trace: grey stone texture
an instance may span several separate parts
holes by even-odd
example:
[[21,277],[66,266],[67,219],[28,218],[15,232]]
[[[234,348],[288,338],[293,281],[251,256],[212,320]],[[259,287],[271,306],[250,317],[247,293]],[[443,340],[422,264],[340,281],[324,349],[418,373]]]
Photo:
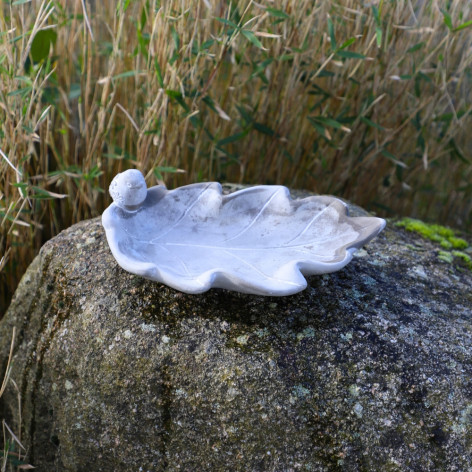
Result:
[[[202,295],[186,295],[121,270],[109,250],[99,218],[77,224],[46,243],[24,276],[0,327],[0,368],[5,366],[13,326],[18,327],[12,376],[21,394],[21,434],[31,463],[40,471],[275,471],[472,471],[472,271],[438,260],[439,246],[391,224],[340,272],[309,278],[309,287],[299,294],[282,298],[245,295],[214,288]],[[20,431],[17,393],[11,385],[0,402],[0,412],[14,431]]]

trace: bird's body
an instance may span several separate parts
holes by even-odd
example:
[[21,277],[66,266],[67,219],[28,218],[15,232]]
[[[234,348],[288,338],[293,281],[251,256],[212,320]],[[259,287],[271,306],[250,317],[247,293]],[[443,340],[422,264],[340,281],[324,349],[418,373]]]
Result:
[[147,194],[147,185],[141,172],[135,169],[130,169],[116,175],[110,185],[109,190],[115,204],[119,207],[127,210],[131,210],[135,209],[144,202]]

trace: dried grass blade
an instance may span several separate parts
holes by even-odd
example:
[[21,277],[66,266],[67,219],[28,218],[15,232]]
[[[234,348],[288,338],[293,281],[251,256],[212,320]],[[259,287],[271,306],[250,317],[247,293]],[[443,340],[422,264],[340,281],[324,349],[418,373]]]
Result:
[[6,420],[2,420],[2,423],[3,425],[7,430],[15,442],[25,451],[26,451],[26,448],[24,447],[19,439],[14,433],[5,421]]
[[6,370],[2,384],[0,388],[0,397],[2,396],[8,383],[8,382],[10,375],[11,369],[11,365],[13,354],[15,339],[16,331],[16,327],[13,327],[12,333],[12,337],[7,365]]

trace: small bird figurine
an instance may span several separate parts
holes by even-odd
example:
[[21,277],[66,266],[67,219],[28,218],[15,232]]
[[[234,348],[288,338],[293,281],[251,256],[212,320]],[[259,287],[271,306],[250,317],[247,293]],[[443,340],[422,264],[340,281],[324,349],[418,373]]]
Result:
[[119,207],[125,210],[132,211],[138,209],[139,207],[145,200],[147,195],[147,188],[145,180],[141,172],[135,169],[130,169],[116,175],[110,184],[109,191],[114,203]]

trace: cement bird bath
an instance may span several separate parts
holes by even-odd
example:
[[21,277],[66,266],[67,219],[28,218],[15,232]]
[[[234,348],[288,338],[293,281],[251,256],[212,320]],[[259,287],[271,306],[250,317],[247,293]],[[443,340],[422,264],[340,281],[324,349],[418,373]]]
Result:
[[385,220],[374,217],[349,217],[347,207],[341,200],[328,196],[316,196],[300,199],[291,199],[288,188],[281,186],[257,186],[238,191],[229,195],[223,195],[221,185],[213,182],[192,184],[168,191],[163,185],[147,189],[143,175],[138,170],[129,170],[117,175],[110,186],[110,193],[114,201],[103,213],[102,220],[109,246],[118,264],[125,270],[162,283],[186,293],[197,294],[216,287],[252,294],[279,296],[294,294],[306,288],[307,282],[303,275],[328,273],[339,270],[351,261],[354,252],[378,234],[385,227]]

